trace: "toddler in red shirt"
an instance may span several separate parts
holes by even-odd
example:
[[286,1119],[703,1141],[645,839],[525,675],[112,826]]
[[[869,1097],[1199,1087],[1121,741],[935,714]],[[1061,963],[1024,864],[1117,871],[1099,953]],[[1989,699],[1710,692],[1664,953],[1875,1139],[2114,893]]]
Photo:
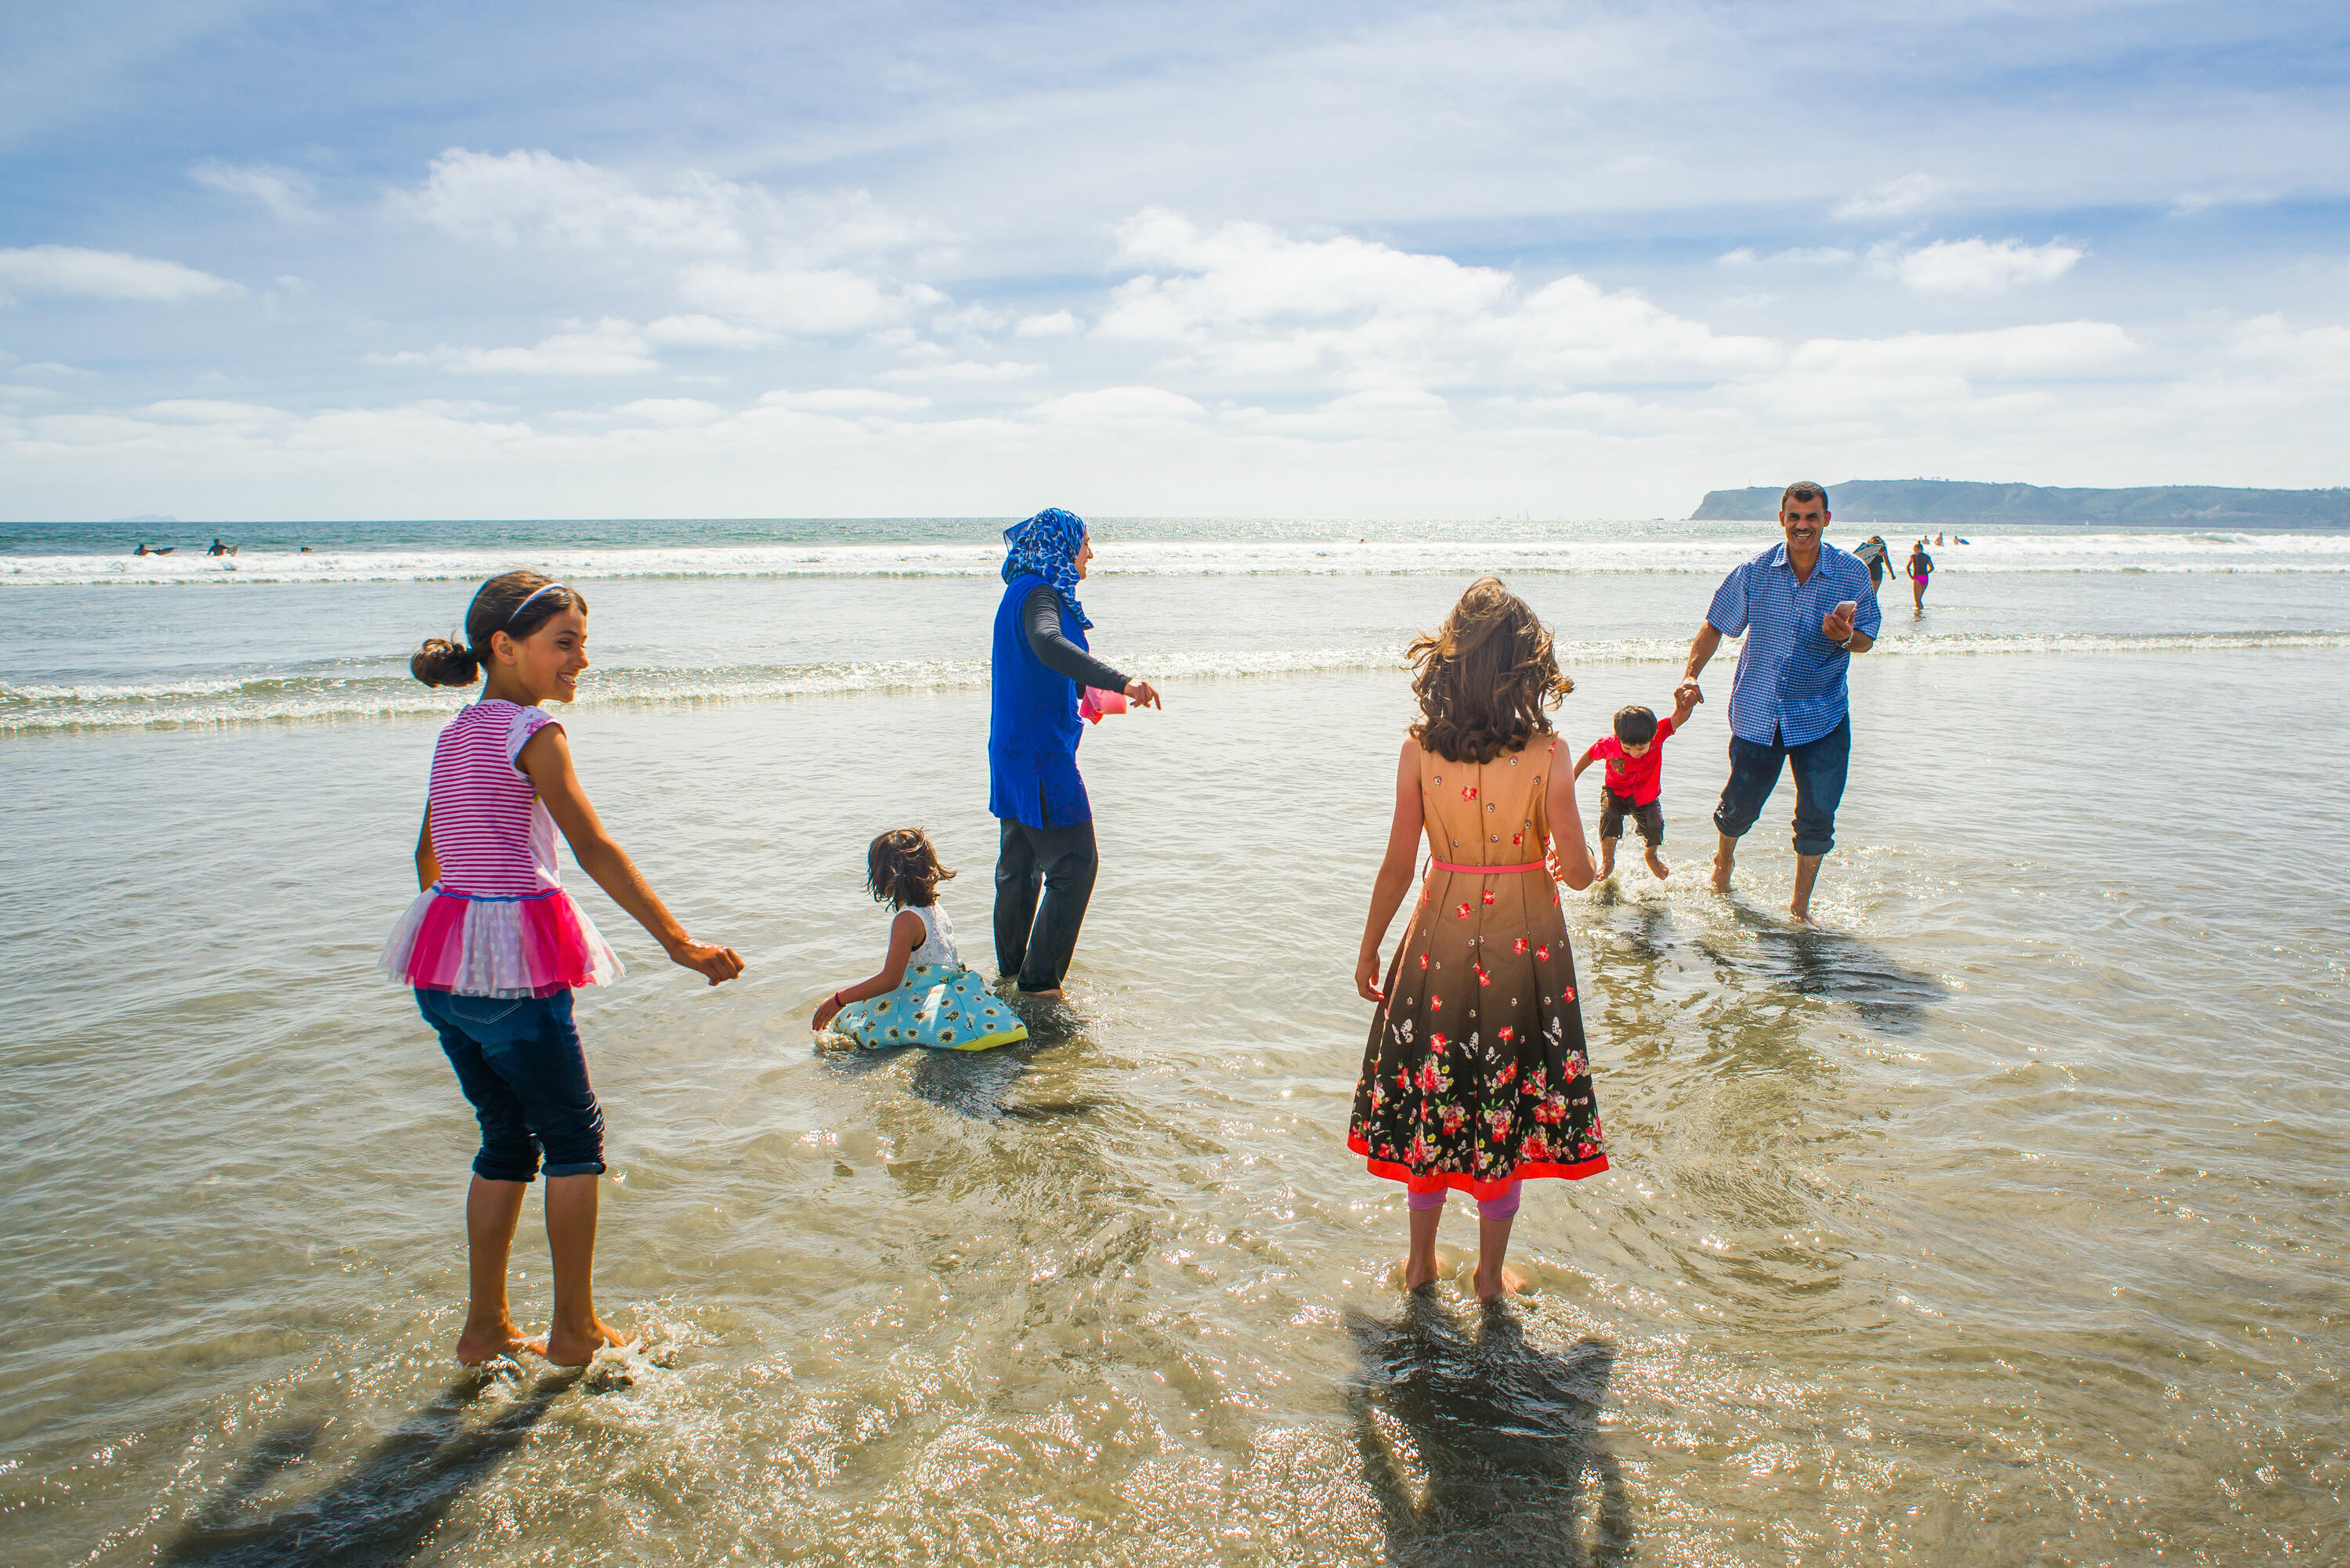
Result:
[[1601,847],[1600,879],[1613,875],[1615,852],[1627,815],[1633,818],[1646,846],[1645,859],[1653,875],[1661,880],[1670,874],[1659,853],[1665,832],[1659,802],[1662,744],[1689,717],[1694,706],[1691,693],[1678,694],[1674,716],[1663,722],[1644,706],[1627,706],[1614,715],[1614,733],[1591,744],[1575,766],[1576,778],[1596,759],[1607,762],[1597,834]]

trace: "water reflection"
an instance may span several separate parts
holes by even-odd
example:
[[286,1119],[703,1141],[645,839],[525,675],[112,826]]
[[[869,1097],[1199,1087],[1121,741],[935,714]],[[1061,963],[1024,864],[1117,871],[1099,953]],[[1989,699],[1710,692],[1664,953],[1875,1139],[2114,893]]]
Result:
[[1350,1312],[1347,1324],[1361,1355],[1361,1376],[1350,1394],[1357,1445],[1386,1533],[1386,1561],[1399,1568],[1492,1563],[1577,1568],[1630,1561],[1633,1532],[1628,1490],[1599,1433],[1599,1417],[1614,1357],[1613,1346],[1589,1336],[1556,1351],[1529,1344],[1518,1309],[1507,1303],[1474,1310],[1474,1334],[1438,1292],[1415,1292],[1393,1323]]
[[580,1380],[577,1372],[543,1378],[526,1396],[474,1422],[467,1415],[494,1382],[491,1376],[473,1375],[414,1414],[334,1484],[258,1519],[242,1518],[247,1502],[281,1473],[304,1462],[325,1431],[324,1418],[292,1424],[265,1436],[234,1473],[205,1503],[155,1560],[161,1564],[201,1564],[239,1568],[349,1568],[405,1563],[416,1554],[467,1492],[483,1482],[520,1446],[556,1397]]

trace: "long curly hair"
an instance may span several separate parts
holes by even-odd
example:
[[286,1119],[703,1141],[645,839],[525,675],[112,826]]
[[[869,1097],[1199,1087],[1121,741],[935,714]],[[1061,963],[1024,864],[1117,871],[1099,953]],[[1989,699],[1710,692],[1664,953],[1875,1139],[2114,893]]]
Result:
[[1485,763],[1553,730],[1544,711],[1573,690],[1573,681],[1559,671],[1552,635],[1527,604],[1490,576],[1471,585],[1437,631],[1416,638],[1407,651],[1422,717],[1409,732],[1422,747],[1451,762]]

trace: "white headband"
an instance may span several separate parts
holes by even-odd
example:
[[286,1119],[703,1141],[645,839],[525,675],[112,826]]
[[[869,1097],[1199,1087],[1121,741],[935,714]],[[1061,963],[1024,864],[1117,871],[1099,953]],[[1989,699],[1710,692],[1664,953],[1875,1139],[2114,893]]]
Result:
[[524,609],[539,596],[549,591],[558,589],[567,589],[564,584],[550,582],[535,590],[520,603],[510,616],[506,626],[510,627],[521,615]]

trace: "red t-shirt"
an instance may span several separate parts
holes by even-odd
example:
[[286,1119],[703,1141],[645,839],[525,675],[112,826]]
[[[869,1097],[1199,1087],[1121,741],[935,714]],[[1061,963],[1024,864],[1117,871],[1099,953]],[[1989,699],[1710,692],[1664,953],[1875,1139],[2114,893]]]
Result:
[[1655,801],[1660,794],[1661,747],[1664,741],[1675,731],[1675,721],[1662,718],[1648,750],[1638,759],[1626,757],[1619,741],[1610,732],[1592,747],[1592,754],[1606,761],[1606,785],[1617,794],[1629,797],[1636,806]]

